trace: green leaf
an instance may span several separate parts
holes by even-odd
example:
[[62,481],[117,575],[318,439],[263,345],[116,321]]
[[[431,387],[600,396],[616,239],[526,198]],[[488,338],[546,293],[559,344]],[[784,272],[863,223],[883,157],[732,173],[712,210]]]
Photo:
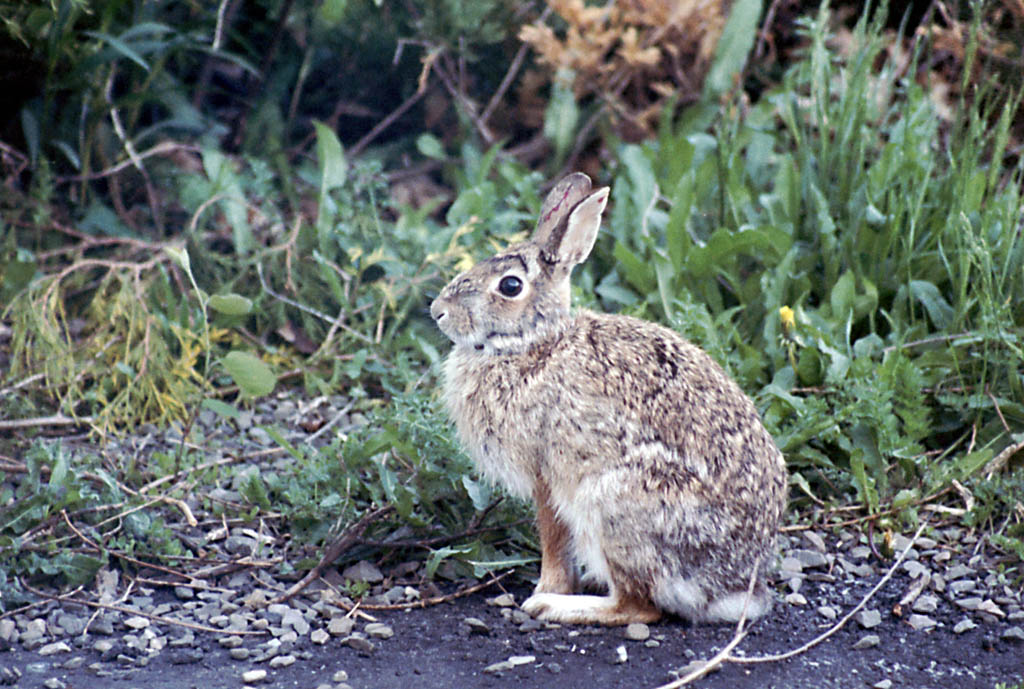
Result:
[[946,330],[951,326],[954,316],[954,310],[942,295],[938,288],[932,282],[921,280],[911,280],[910,285],[911,292],[916,299],[921,302],[935,327],[940,330]]
[[463,486],[471,500],[475,509],[479,512],[488,507],[491,499],[491,490],[489,485],[484,482],[475,481],[467,475],[462,475],[462,482]]
[[220,313],[230,316],[240,316],[249,314],[252,309],[252,301],[246,297],[232,293],[227,294],[210,296],[209,306]]
[[84,34],[91,37],[105,42],[111,46],[114,50],[138,65],[148,73],[150,70],[150,65],[143,59],[141,55],[125,42],[118,38],[102,32],[85,31]]
[[728,20],[717,43],[714,60],[705,80],[703,96],[704,100],[716,100],[719,96],[732,88],[746,63],[748,55],[753,45],[762,11],[762,0],[737,0],[732,5]]
[[221,400],[213,398],[205,398],[201,403],[201,407],[212,411],[222,417],[232,419],[238,418],[240,414],[239,410],[233,405],[226,403]]
[[235,383],[246,397],[258,397],[266,395],[273,391],[276,383],[276,378],[268,365],[257,357],[250,353],[241,351],[232,351],[222,358],[221,362]]
[[552,83],[550,99],[545,114],[543,130],[544,135],[555,146],[555,156],[557,161],[563,160],[573,142],[579,117],[579,110],[572,87],[575,75],[572,71],[564,68],[558,70]]
[[61,449],[57,453],[56,460],[52,469],[48,485],[51,488],[57,488],[63,486],[67,478],[69,467],[69,454]]
[[416,146],[419,152],[426,157],[438,160],[444,160],[446,157],[443,145],[437,137],[429,133],[425,133],[416,138]]
[[427,579],[432,579],[441,563],[446,559],[454,555],[468,554],[473,551],[473,546],[469,545],[461,546],[446,546],[432,551],[425,564],[425,572]]
[[317,139],[317,154],[320,165],[321,179],[321,197],[327,192],[333,189],[344,185],[347,177],[347,164],[340,141],[332,128],[321,122],[313,120]]
[[856,288],[855,277],[851,270],[847,270],[836,282],[831,291],[830,296],[830,302],[833,316],[841,322],[845,322],[853,311],[856,294]]

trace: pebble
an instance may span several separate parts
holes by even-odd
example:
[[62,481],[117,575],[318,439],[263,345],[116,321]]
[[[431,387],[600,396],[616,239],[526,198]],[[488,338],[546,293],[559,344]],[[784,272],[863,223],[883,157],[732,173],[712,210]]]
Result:
[[958,635],[975,628],[978,626],[973,621],[966,617],[959,621],[953,628],[953,632]]
[[286,655],[280,655],[276,656],[270,660],[269,665],[270,667],[275,669],[287,667],[295,663],[297,659],[294,655],[288,654]]
[[877,610],[864,610],[857,615],[857,621],[863,628],[868,629],[875,627],[881,624],[881,613]]
[[364,628],[365,633],[368,637],[377,639],[386,640],[394,636],[394,630],[391,626],[381,623],[368,623]]
[[267,671],[263,669],[248,670],[241,675],[244,682],[249,683],[262,682],[267,676]]
[[646,641],[650,636],[650,629],[648,625],[643,623],[631,623],[625,628],[624,635],[626,639],[634,641]]
[[514,596],[508,592],[486,600],[488,605],[499,607],[513,607],[516,605]]
[[801,564],[803,568],[820,568],[829,566],[829,559],[825,554],[816,550],[801,549],[797,549],[790,552],[790,557],[796,558]]
[[878,682],[873,685],[873,689],[889,689],[893,686],[893,682],[889,679],[885,679]]
[[510,670],[516,667],[532,663],[536,661],[536,657],[532,655],[526,655],[522,656],[510,656],[507,660],[495,663],[484,668],[483,672],[488,673],[497,673]]
[[939,600],[936,596],[925,594],[927,595],[922,595],[915,600],[912,606],[912,611],[919,613],[930,613],[936,611],[938,606]]
[[803,536],[812,546],[816,550],[822,553],[826,553],[827,548],[823,538],[816,532],[808,530],[803,532]]
[[322,645],[326,644],[330,637],[330,635],[326,630],[318,629],[312,632],[310,636],[310,641],[316,645]]
[[915,614],[909,617],[907,621],[910,626],[916,631],[929,630],[935,627],[938,623],[933,619],[925,615]]
[[335,617],[328,622],[327,632],[333,636],[346,636],[350,634],[355,627],[355,623],[354,619],[347,617]]
[[627,662],[629,657],[625,645],[619,645],[615,650],[615,656],[613,659],[613,664],[623,664]]
[[853,648],[857,650],[860,650],[874,647],[879,645],[881,640],[879,636],[875,634],[869,634],[864,636],[854,643]]
[[58,678],[49,678],[43,682],[43,686],[47,689],[64,689],[68,686]]
[[788,604],[793,605],[807,605],[807,600],[802,594],[794,592],[789,594],[785,596],[785,600]]
[[249,649],[244,647],[237,647],[239,648],[234,648],[229,651],[229,654],[232,659],[240,661],[246,660],[250,657],[251,653]]
[[470,634],[488,635],[491,631],[490,627],[481,619],[474,617],[466,617],[462,623],[468,627]]
[[139,630],[146,628],[150,626],[150,621],[148,618],[140,616],[133,616],[124,620],[123,624],[130,629]]
[[376,648],[374,644],[366,638],[361,636],[352,635],[343,639],[342,643],[346,645],[360,653],[368,654],[373,652]]
[[1011,626],[1002,632],[1000,639],[1005,641],[1009,641],[1017,643],[1021,643],[1024,642],[1024,628],[1017,626]]
[[195,596],[195,592],[191,587],[183,586],[178,586],[174,588],[174,593],[176,597],[180,600],[192,600]]
[[38,653],[43,656],[48,656],[60,653],[67,653],[71,651],[71,649],[64,641],[59,641],[47,644],[38,649]]
[[342,574],[342,578],[354,581],[361,581],[372,584],[381,582],[384,578],[383,573],[372,563],[365,561],[360,561],[345,569]]
[[827,606],[821,606],[817,608],[817,611],[820,615],[829,620],[834,620],[837,616],[837,611],[833,607]]
[[17,633],[17,629],[13,620],[9,619],[2,619],[0,622],[0,641],[12,643],[16,640],[15,634]]

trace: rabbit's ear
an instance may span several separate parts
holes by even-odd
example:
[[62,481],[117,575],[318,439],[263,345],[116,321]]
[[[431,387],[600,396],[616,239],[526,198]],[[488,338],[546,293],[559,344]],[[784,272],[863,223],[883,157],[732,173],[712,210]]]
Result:
[[561,232],[555,232],[552,237],[552,242],[544,248],[549,258],[564,266],[571,267],[583,262],[592,250],[600,227],[602,213],[607,203],[610,189],[606,187],[602,187],[588,196],[574,207],[564,225],[560,228]]
[[567,217],[574,207],[588,195],[592,186],[590,178],[585,174],[577,172],[569,175],[560,180],[547,195],[542,205],[540,216],[532,239],[542,246],[549,246],[556,232],[560,235]]

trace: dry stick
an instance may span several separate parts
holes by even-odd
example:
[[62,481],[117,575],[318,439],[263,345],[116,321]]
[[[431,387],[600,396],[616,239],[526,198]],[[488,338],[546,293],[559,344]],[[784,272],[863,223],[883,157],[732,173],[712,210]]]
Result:
[[995,457],[986,464],[984,471],[986,479],[990,479],[997,472],[1003,469],[1014,454],[1024,449],[1024,441],[1009,445]]
[[426,89],[420,88],[377,124],[352,147],[349,152],[349,156],[356,157],[382,132],[390,126],[425,95]]
[[57,414],[49,416],[18,419],[0,420],[0,430],[12,430],[50,426],[87,425],[92,423],[94,417],[69,417],[62,414]]
[[747,618],[749,605],[752,599],[754,589],[756,585],[758,572],[761,565],[761,558],[758,558],[752,571],[744,604],[733,638],[726,646],[708,661],[700,667],[695,669],[686,675],[657,689],[676,689],[692,682],[710,673],[731,657],[730,653],[745,637],[748,631],[743,628]]
[[155,615],[139,610],[125,606],[101,603],[87,600],[71,598],[67,594],[59,596],[53,595],[33,588],[22,580],[21,585],[27,590],[35,595],[49,600],[70,602],[71,603],[143,617],[159,623],[182,627],[197,631],[229,635],[262,635],[267,632],[262,631],[221,629],[161,616]]
[[741,658],[730,656],[727,661],[739,664],[750,664],[776,662],[790,659],[818,645],[838,632],[856,613],[860,611],[893,575],[905,558],[910,549],[914,546],[924,529],[928,526],[928,522],[923,522],[888,571],[883,577],[853,609],[830,629],[798,648],[785,653],[767,656]]
[[318,564],[309,571],[306,576],[272,601],[272,603],[282,603],[292,598],[319,577],[323,569],[351,547],[357,543],[370,524],[378,518],[394,510],[393,505],[386,505],[364,515],[357,523],[350,527],[333,543],[327,549]]

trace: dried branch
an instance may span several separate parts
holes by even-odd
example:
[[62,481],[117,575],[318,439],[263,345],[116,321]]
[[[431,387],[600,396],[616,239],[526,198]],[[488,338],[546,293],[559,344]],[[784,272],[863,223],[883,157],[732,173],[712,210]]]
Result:
[[386,505],[363,515],[355,524],[351,526],[336,540],[328,547],[321,559],[302,579],[272,601],[272,603],[282,603],[289,600],[318,578],[325,567],[334,561],[350,548],[359,542],[369,525],[395,508],[391,505]]

